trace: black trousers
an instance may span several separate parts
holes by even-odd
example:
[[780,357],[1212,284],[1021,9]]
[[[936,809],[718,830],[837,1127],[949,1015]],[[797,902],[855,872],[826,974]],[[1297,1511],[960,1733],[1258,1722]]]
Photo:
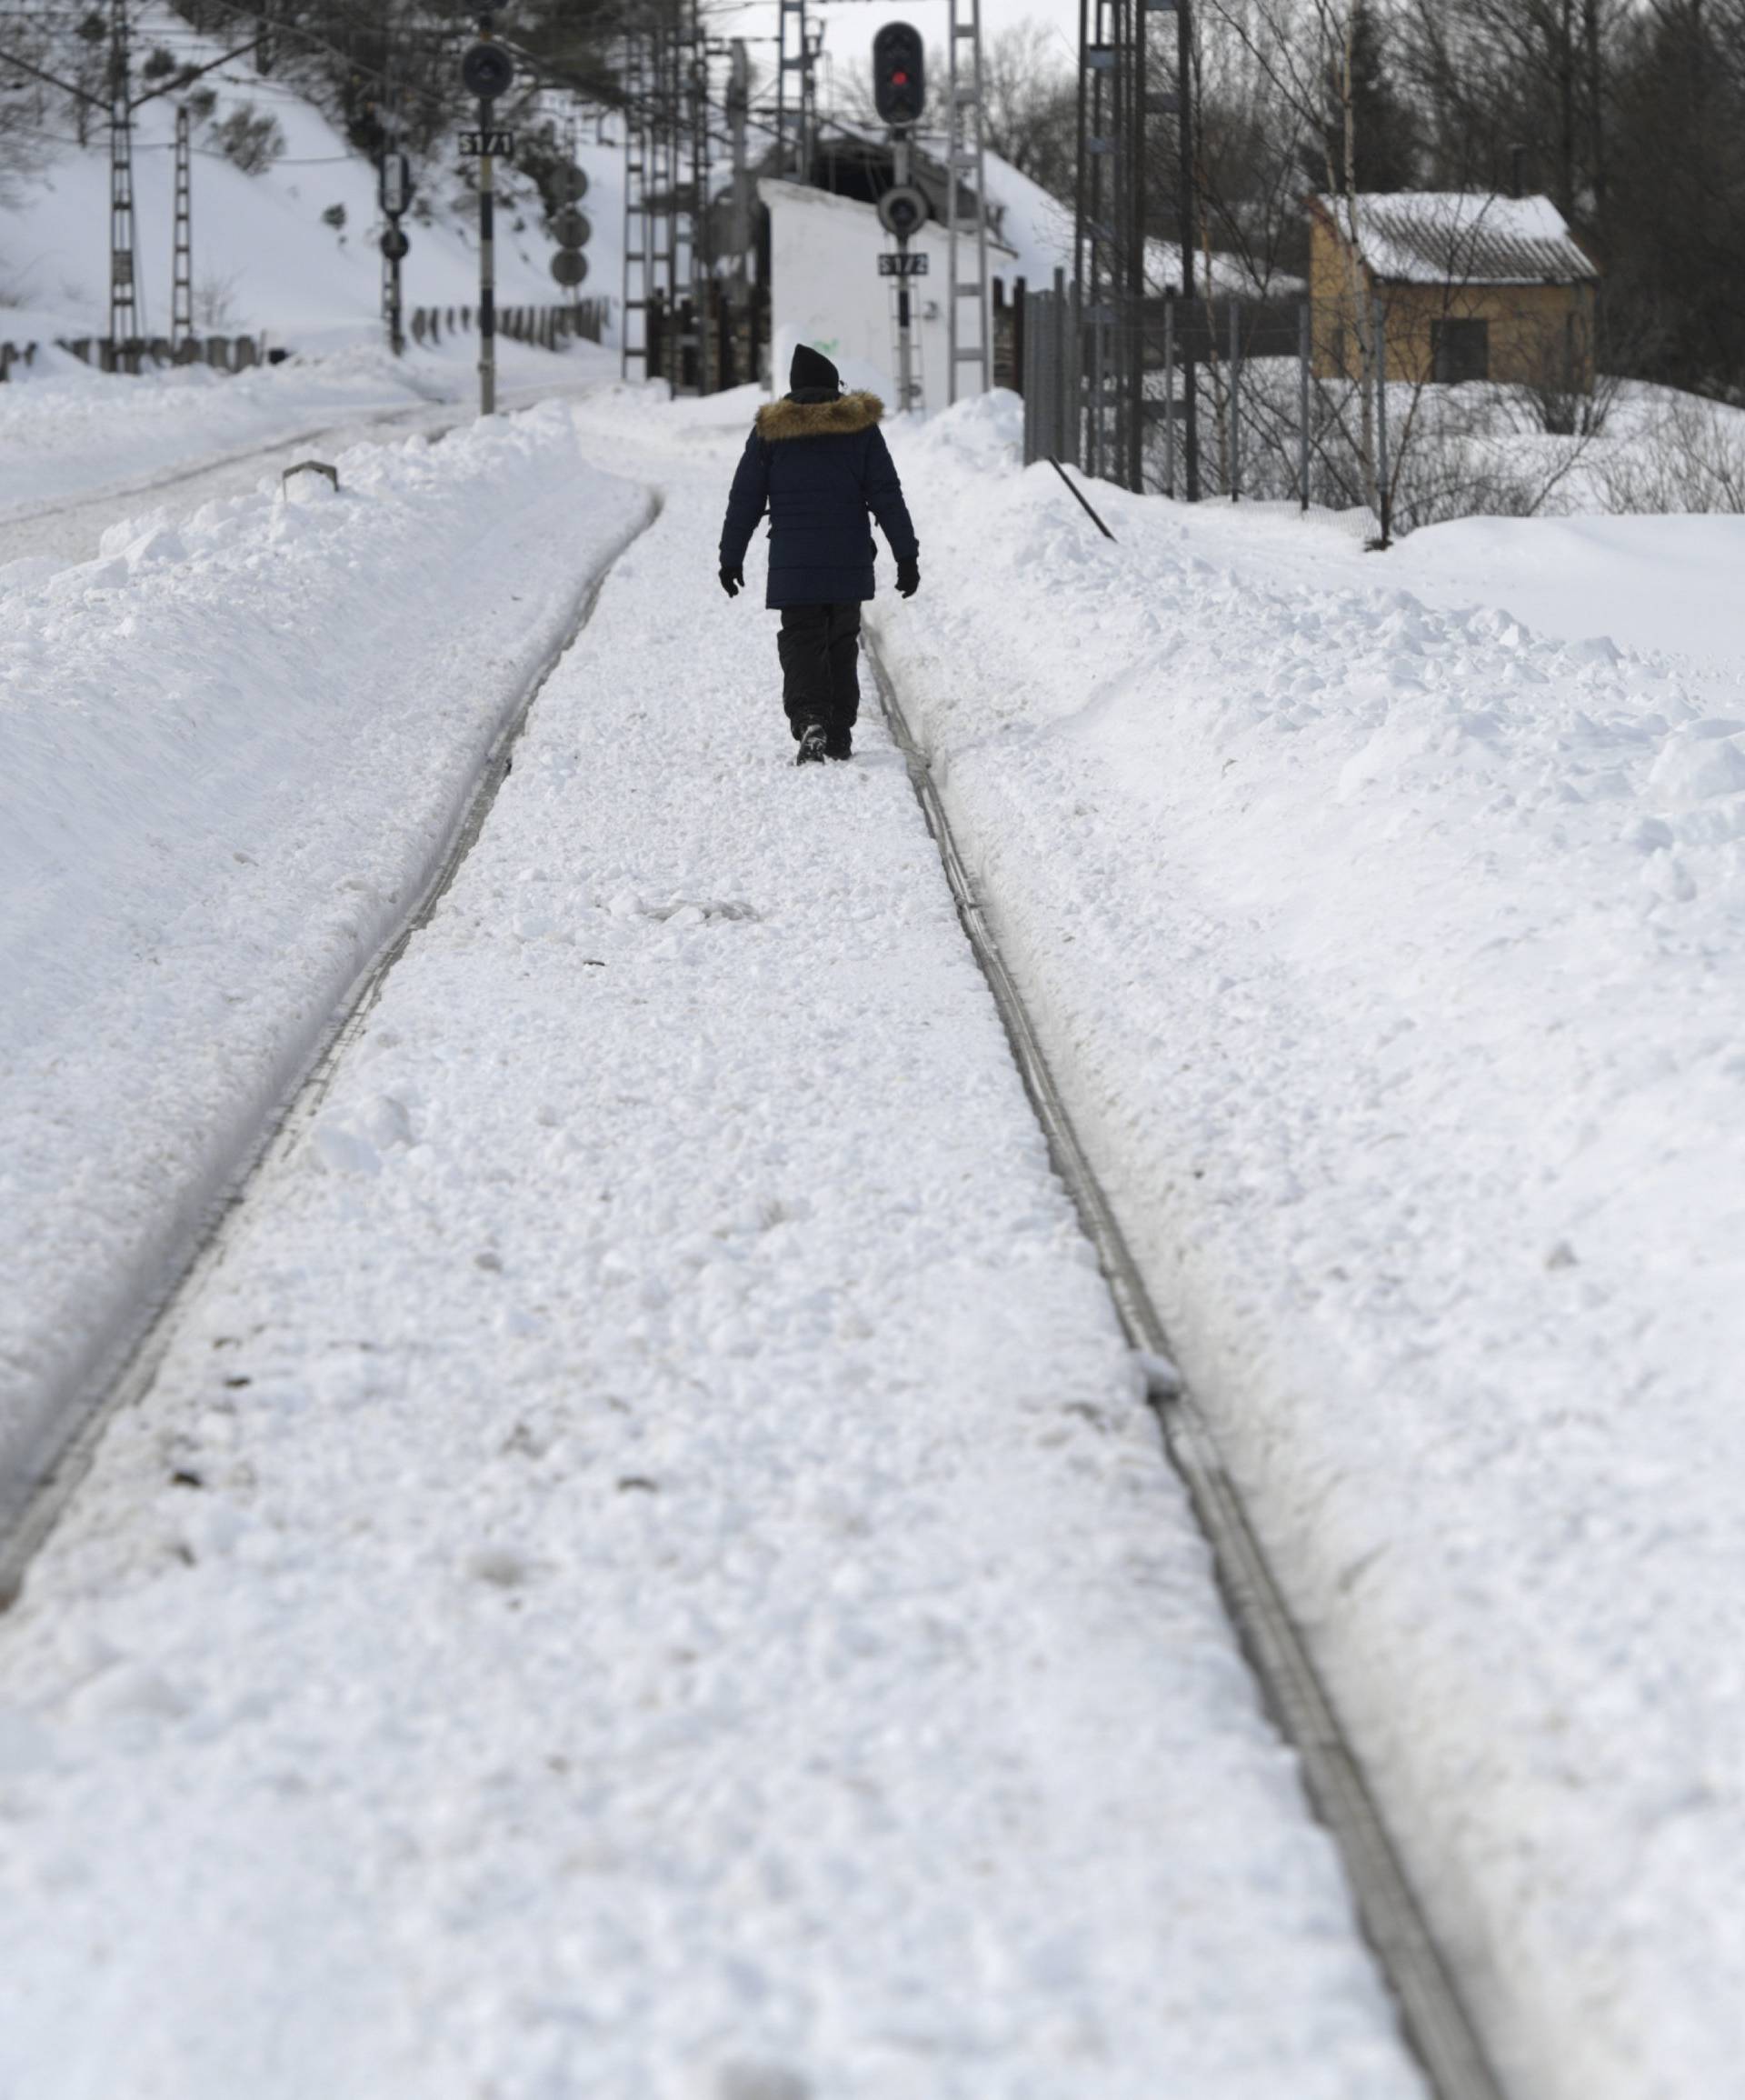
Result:
[[783,607],[777,647],[783,675],[783,703],[793,737],[798,740],[808,723],[819,723],[833,741],[853,729],[859,708],[858,661],[862,605],[853,602]]

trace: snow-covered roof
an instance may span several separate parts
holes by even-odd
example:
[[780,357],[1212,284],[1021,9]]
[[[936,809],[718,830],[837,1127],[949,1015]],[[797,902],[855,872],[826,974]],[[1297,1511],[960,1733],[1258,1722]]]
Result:
[[[1360,195],[1355,201],[1358,240],[1371,274],[1378,281],[1412,284],[1562,284],[1596,278],[1599,273],[1551,201],[1544,196],[1511,197],[1483,193],[1406,192]],[[1343,235],[1351,225],[1347,199],[1323,195],[1314,200]]]

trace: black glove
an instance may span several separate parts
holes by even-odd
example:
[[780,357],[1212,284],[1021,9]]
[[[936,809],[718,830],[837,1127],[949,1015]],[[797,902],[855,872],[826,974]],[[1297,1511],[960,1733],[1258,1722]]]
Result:
[[736,595],[744,584],[743,565],[727,565],[723,563],[719,569],[719,579],[723,589],[731,599]]
[[919,590],[920,575],[918,558],[898,562],[896,585],[899,595],[905,599],[912,596]]

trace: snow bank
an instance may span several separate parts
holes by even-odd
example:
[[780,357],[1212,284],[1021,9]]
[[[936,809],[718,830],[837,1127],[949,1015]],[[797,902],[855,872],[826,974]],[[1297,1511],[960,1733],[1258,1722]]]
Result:
[[643,511],[641,495],[582,466],[567,413],[554,406],[446,438],[344,455],[337,495],[315,476],[205,507],[179,524],[163,513],[115,529],[91,565],[14,564],[5,575],[0,651],[0,1469],[15,1467],[55,1405],[104,1365],[329,1018],[433,863],[484,750],[524,677],[563,628],[583,583]]
[[[1738,957],[1745,947],[1745,665],[1637,652],[1600,632],[1565,641],[1472,600],[1471,551],[1489,527],[1462,526],[1440,608],[1320,532],[1240,514],[1093,492],[1120,544],[1102,541],[1048,468],[1019,472],[1010,398],[971,405],[905,441],[900,456],[922,545],[926,618],[880,626],[1074,1104],[1380,1785],[1517,2089],[1565,2100],[1705,2100],[1734,2087],[1745,2039],[1745,1946],[1731,1925],[1745,1862],[1745,1685],[1729,1665],[1745,1566],[1745,1436],[1735,1388],[1745,1345],[1745,1152]],[[1606,555],[1621,631],[1641,632],[1666,549],[1717,576],[1737,559],[1736,523],[1635,520]],[[1414,579],[1437,568],[1437,535],[1410,542]]]
[[[224,377],[200,366],[131,376],[102,374],[65,357],[49,375],[0,386],[0,532],[94,493],[144,494],[165,476],[376,414],[415,413],[432,405],[476,401],[476,339],[463,335],[433,351],[413,351],[395,360],[384,345],[371,344]],[[578,342],[561,355],[504,341],[499,343],[500,404],[586,382],[611,368],[603,353]]]

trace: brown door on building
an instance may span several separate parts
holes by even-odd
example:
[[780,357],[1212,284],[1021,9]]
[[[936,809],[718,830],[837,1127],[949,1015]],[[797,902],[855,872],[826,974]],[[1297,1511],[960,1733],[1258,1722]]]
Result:
[[1488,322],[1481,318],[1442,319],[1431,322],[1432,375],[1437,383],[1451,385],[1489,378],[1489,346]]

